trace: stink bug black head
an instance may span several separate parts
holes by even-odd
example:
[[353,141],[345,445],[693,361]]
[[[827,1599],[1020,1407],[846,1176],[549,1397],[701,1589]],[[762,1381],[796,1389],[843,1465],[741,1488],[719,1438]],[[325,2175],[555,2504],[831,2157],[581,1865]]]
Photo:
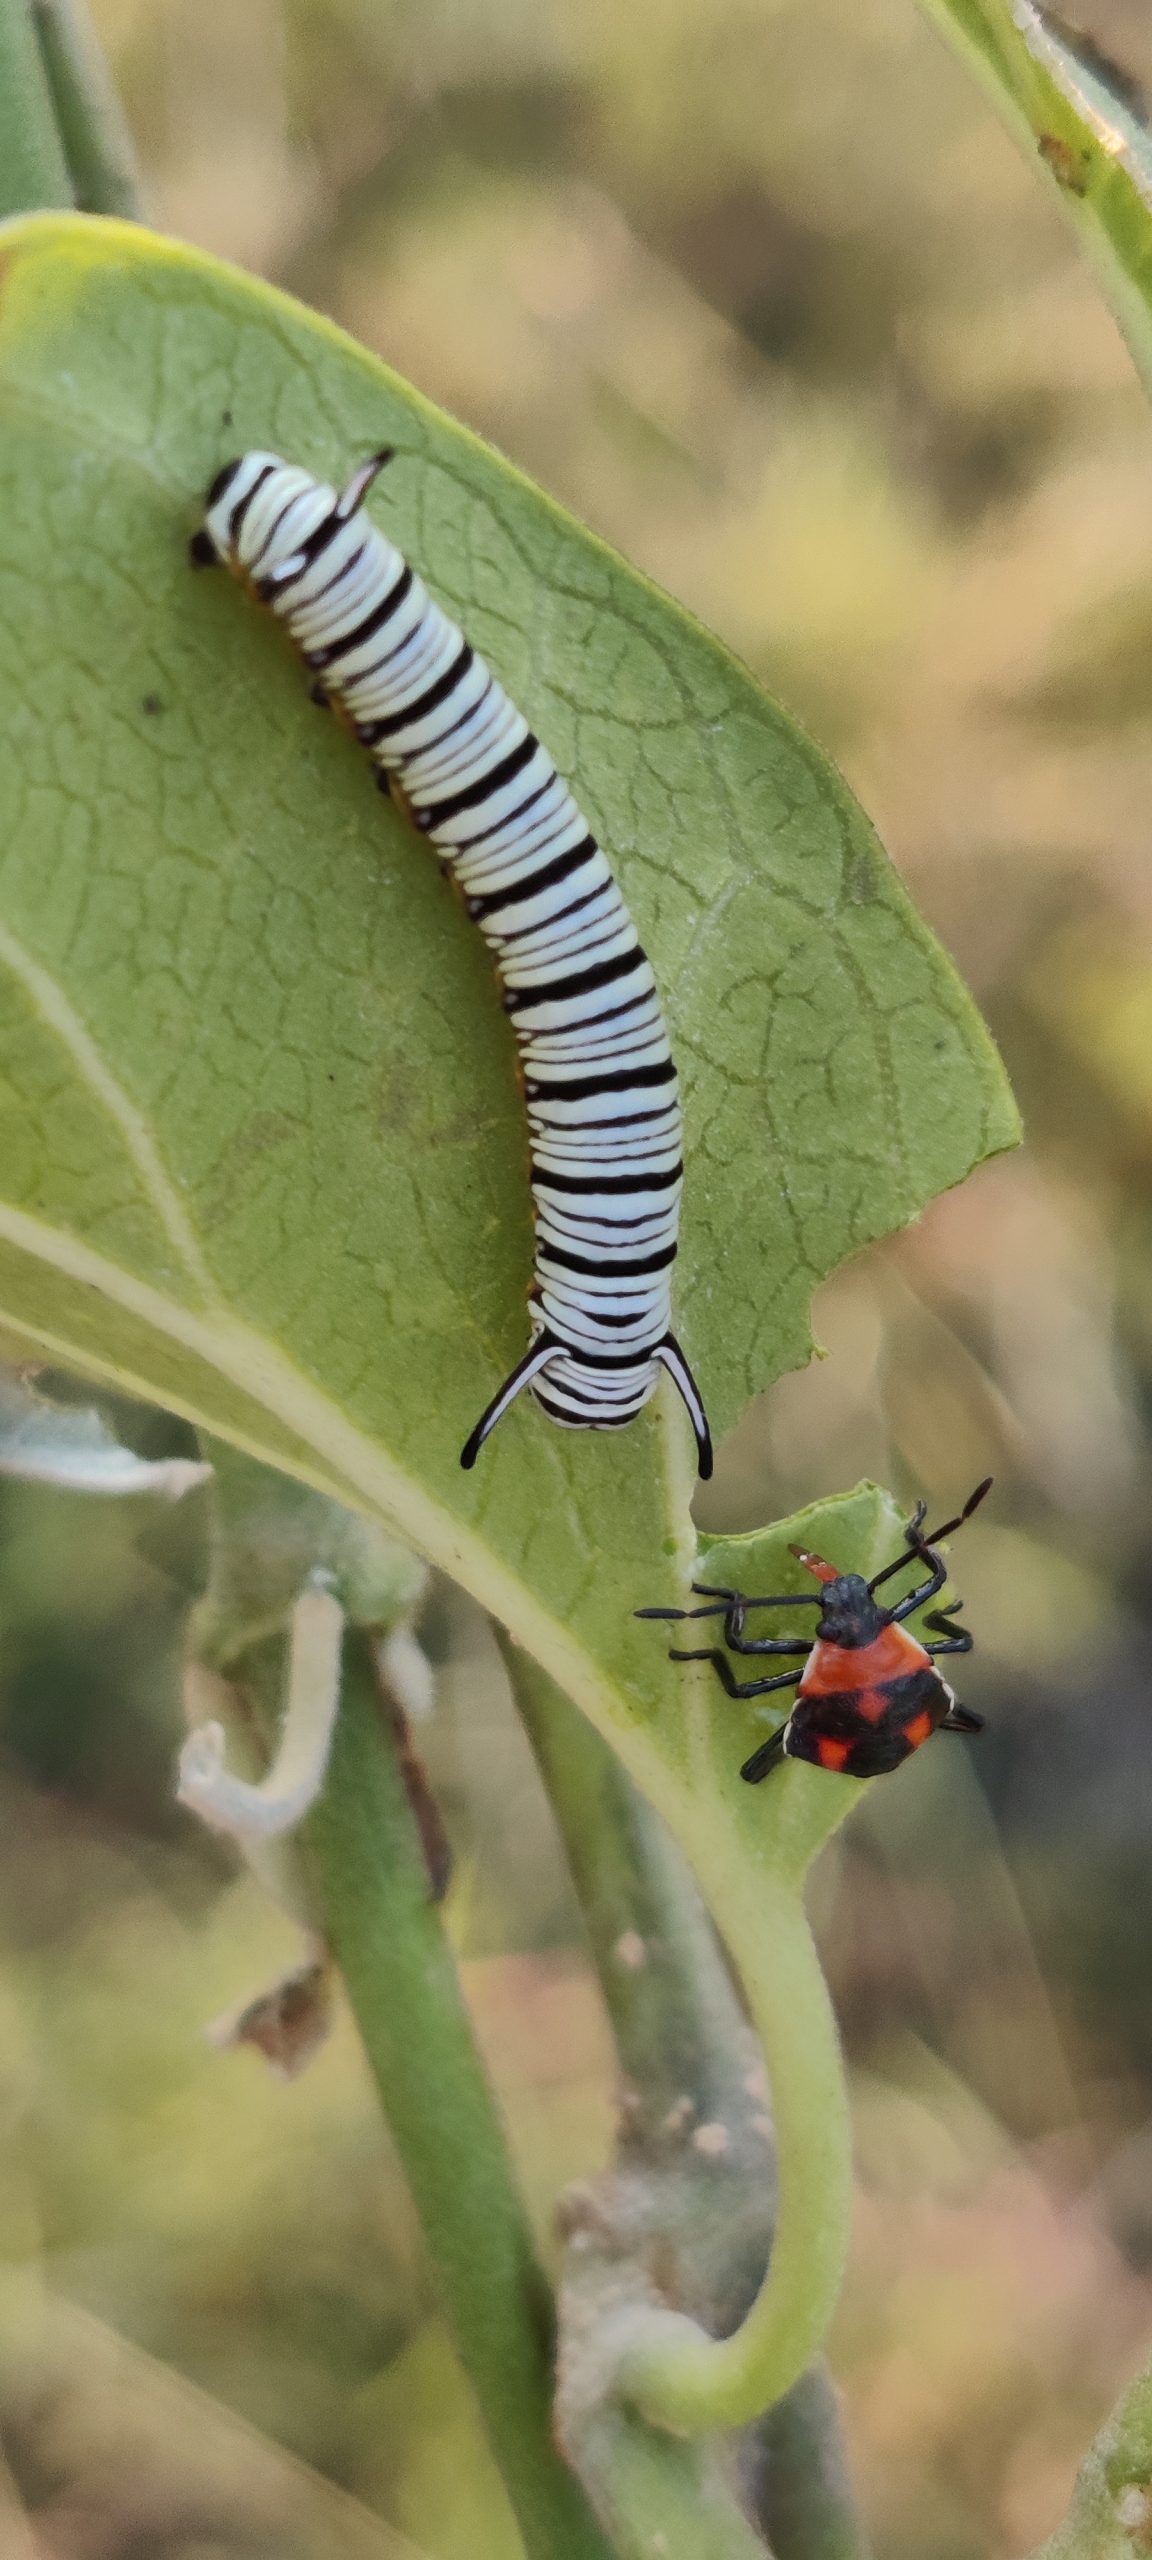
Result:
[[869,1583],[862,1576],[840,1573],[821,1558],[793,1546],[789,1551],[822,1581],[821,1611],[816,1630],[817,1638],[847,1650],[858,1650],[871,1645],[887,1621],[886,1612],[876,1603]]
[[[722,1616],[726,1645],[738,1655],[805,1656],[802,1666],[745,1682],[738,1681],[725,1654],[717,1648],[672,1652],[672,1660],[709,1660],[729,1696],[740,1700],[795,1687],[796,1701],[785,1723],[744,1762],[741,1775],[752,1784],[763,1779],[782,1757],[804,1758],[826,1769],[863,1778],[895,1768],[937,1730],[976,1732],[984,1720],[959,1704],[934,1665],[937,1657],[971,1651],[973,1637],[955,1621],[959,1600],[926,1614],[923,1625],[938,1641],[921,1644],[902,1623],[936,1597],[947,1577],[937,1543],[966,1521],[991,1488],[990,1477],[977,1487],[959,1515],[925,1534],[926,1506],[920,1503],[904,1530],[906,1551],[870,1579],[845,1573],[807,1549],[790,1550],[822,1586],[820,1594],[745,1596],[731,1589],[694,1584],[705,1605],[694,1610],[640,1609],[638,1616],[676,1619]],[[814,1638],[750,1638],[745,1631],[748,1612],[756,1608],[820,1608]],[[914,1562],[926,1566],[928,1575],[889,1608],[876,1601],[877,1589]]]

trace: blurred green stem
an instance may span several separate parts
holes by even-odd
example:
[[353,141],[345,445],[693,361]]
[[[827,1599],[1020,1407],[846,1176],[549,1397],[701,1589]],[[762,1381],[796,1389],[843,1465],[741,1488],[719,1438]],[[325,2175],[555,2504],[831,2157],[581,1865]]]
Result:
[[0,0],[0,217],[43,208],[70,208],[75,200],[37,38],[31,0]]
[[[763,2071],[726,1962],[684,1857],[599,1736],[521,1650],[507,1646],[510,1676],[564,1840],[616,2038],[623,2079],[619,2164],[569,2215],[580,2246],[571,2254],[561,2295],[562,2324],[581,2334],[602,2303],[615,2306],[629,2276],[638,2304],[651,2305],[650,2263],[675,2267],[677,2288],[712,2331],[736,2329],[754,2295],[771,2247],[775,2181]],[[778,2560],[861,2560],[865,2549],[850,2493],[834,2394],[821,2369],[803,2378],[736,2450],[749,2496]],[[574,2455],[606,2511],[617,2468],[636,2457],[643,2423],[634,2417],[624,2435],[587,2401],[578,2362],[574,2390],[565,2382],[562,2413]],[[732,2486],[702,2462],[697,2496],[732,2498]]]
[[1152,2536],[1152,2364],[1134,2381],[1097,2437],[1081,2469],[1068,2516],[1035,2556],[1035,2560],[1137,2560],[1147,2554]]
[[454,1965],[430,1897],[424,1856],[388,1719],[381,1709],[369,1639],[351,1630],[346,1639],[344,1687],[327,1788],[306,1829],[318,1874],[323,1917],[421,2222],[448,2317],[531,2560],[607,2560],[610,2551],[580,2486],[552,2441],[552,2313],[493,2099],[475,2048]]
[[83,211],[132,219],[144,219],[138,169],[129,127],[83,0],[33,0],[33,16],[44,72],[78,207]]
[[868,2560],[868,2547],[852,2495],[835,2388],[823,2363],[815,2364],[750,2434],[749,2463],[753,2508],[764,2524],[776,2560]]

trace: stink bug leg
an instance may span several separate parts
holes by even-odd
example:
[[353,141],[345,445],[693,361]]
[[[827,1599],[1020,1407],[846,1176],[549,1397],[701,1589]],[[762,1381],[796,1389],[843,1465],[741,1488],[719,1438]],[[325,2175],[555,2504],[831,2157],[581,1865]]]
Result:
[[741,1766],[740,1775],[749,1784],[761,1783],[779,1763],[786,1753],[785,1735],[787,1730],[786,1725],[766,1739]]
[[669,1659],[680,1662],[703,1661],[711,1663],[729,1697],[738,1700],[759,1696],[774,1691],[794,1686],[800,1678],[799,1672],[783,1673],[772,1677],[744,1682],[737,1681],[725,1655],[717,1649],[705,1649],[700,1651],[670,1651]]

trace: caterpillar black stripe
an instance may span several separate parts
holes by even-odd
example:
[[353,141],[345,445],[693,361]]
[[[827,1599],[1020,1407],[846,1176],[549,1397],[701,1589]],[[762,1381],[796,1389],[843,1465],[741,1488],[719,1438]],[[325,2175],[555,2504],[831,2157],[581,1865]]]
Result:
[[668,1321],[682,1182],[682,1126],[676,1075],[652,971],[604,855],[542,745],[494,677],[389,540],[360,510],[388,450],[363,464],[341,495],[270,453],[252,452],[224,466],[209,490],[193,559],[227,564],[280,616],[319,679],[316,698],[337,700],[405,812],[445,858],[496,960],[521,1059],[530,1130],[536,1245],[528,1350],[475,1426],[460,1456],[465,1468],[525,1385],[553,1420],[568,1428],[617,1428],[634,1419],[667,1369],[693,1421],[701,1477],[712,1474],[712,1447],[700,1395]]

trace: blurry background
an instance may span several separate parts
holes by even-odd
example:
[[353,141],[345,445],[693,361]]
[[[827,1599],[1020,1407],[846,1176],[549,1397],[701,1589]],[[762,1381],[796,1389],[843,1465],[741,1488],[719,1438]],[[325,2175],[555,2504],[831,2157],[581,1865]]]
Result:
[[[998,1496],[964,1536],[961,1584],[981,1646],[963,1685],[992,1727],[974,1748],[940,1744],[872,1794],[818,1881],[819,1920],[856,2079],[861,2182],[857,2248],[834,2346],[859,2480],[884,2560],[965,2560],[1023,2552],[1055,2522],[1084,2444],[1152,2336],[1152,1693],[1152,416],[1056,205],[907,0],[125,0],[95,0],[162,224],[307,296],[502,448],[722,633],[838,757],[1003,1042],[1031,1142],[824,1290],[817,1319],[831,1357],[759,1404],[723,1456],[705,1525],[749,1526],[868,1472],[950,1509],[990,1469]],[[171,1804],[176,1638],[197,1533],[194,1513],[5,1488],[0,1497],[0,2245],[62,2305],[0,2359],[0,2548],[26,2560],[233,2560],[249,2552],[404,2560],[409,2537],[440,2560],[514,2560],[518,2549],[430,2302],[416,2234],[346,2024],[309,2074],[281,2088],[253,2053],[215,2054],[201,2030],[292,1953],[288,1930]],[[427,1633],[445,1668],[427,1752],[458,1846],[450,1919],[541,2222],[560,2182],[599,2163],[610,2139],[610,2053],[549,1819],[483,1635],[462,1602],[440,1594]],[[1152,29],[1144,0],[1085,0],[1081,21],[1152,85]]]

